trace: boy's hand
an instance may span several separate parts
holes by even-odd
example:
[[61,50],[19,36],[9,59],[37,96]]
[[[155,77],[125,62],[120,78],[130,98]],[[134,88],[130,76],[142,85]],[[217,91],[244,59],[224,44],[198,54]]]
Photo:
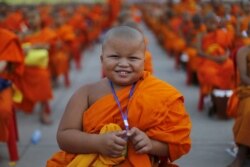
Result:
[[137,153],[143,154],[146,153],[150,153],[150,150],[151,152],[153,146],[152,145],[151,139],[145,134],[147,133],[145,133],[139,129],[135,127],[134,127],[132,128],[131,128],[127,134],[127,135],[132,143]]
[[99,150],[100,154],[105,155],[111,157],[118,157],[122,156],[122,154],[126,148],[127,142],[124,136],[126,136],[126,131],[119,131],[115,132],[107,133],[101,135],[100,137],[101,137],[100,141]]

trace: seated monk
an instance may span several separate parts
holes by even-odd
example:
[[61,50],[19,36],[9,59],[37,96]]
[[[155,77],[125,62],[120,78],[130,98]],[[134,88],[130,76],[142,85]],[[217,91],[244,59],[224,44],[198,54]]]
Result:
[[106,77],[95,83],[85,85],[78,89],[71,98],[68,103],[57,132],[57,140],[62,151],[55,154],[52,158],[47,161],[47,167],[75,166],[120,166],[149,167],[153,164],[166,166],[172,164],[172,162],[189,152],[191,144],[190,137],[191,122],[184,106],[184,98],[174,87],[144,71],[145,42],[143,34],[137,30],[127,26],[121,26],[110,29],[106,35],[102,45],[101,61]]
[[[218,23],[216,15],[213,13],[208,13],[205,18],[205,22],[207,29],[207,33],[201,37],[201,45],[198,49],[198,54],[201,58],[200,65],[197,72],[200,85],[200,90],[201,96],[209,95],[214,88],[221,89],[233,89],[235,84],[234,79],[234,70],[233,63],[231,59],[229,59],[229,54],[228,47],[230,43],[227,38],[227,33],[218,27]],[[199,110],[203,108],[199,106]]]

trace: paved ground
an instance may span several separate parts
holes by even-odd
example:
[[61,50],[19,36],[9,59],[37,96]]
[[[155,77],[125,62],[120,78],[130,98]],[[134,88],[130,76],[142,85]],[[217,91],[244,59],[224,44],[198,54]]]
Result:
[[[154,37],[150,31],[144,27],[145,33],[149,40],[149,49],[152,53],[155,72],[155,75],[162,79],[172,84],[182,92],[185,97],[185,104],[193,122],[192,135],[192,148],[189,154],[183,157],[179,160],[176,163],[183,167],[225,167],[233,158],[224,151],[228,148],[233,140],[231,129],[233,122],[232,120],[223,121],[215,118],[210,118],[207,116],[207,112],[197,112],[198,86],[185,86],[185,73],[182,71],[176,71],[174,68],[174,64],[173,60],[166,56],[163,50],[158,45]],[[32,115],[27,115],[20,112],[17,113],[17,118],[18,122],[20,139],[18,144],[20,159],[15,166],[20,167],[44,167],[47,159],[55,152],[59,150],[56,141],[56,131],[65,106],[68,100],[72,94],[79,86],[99,79],[101,75],[100,71],[101,71],[99,58],[100,52],[100,45],[96,45],[92,49],[88,49],[84,54],[83,67],[81,71],[76,71],[73,64],[71,75],[72,84],[70,88],[67,89],[63,87],[62,80],[59,80],[61,85],[54,90],[54,98],[51,104],[53,111],[54,124],[51,126],[42,126],[38,120],[38,113],[36,112]],[[7,148],[5,143],[0,143],[0,167],[8,167],[8,155]],[[35,129],[40,129],[42,133],[42,139],[37,145],[31,144],[30,139],[32,134]]]

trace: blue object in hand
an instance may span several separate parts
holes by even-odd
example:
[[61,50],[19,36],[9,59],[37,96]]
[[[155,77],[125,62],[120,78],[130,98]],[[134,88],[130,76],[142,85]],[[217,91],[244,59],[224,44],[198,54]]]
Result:
[[31,142],[34,144],[38,144],[38,143],[41,139],[42,135],[41,131],[38,129],[36,129],[33,133],[31,138]]

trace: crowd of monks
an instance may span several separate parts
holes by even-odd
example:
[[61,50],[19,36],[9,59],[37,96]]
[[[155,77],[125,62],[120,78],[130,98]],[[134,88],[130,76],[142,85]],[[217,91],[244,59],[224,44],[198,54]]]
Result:
[[13,116],[15,111],[19,110],[30,114],[35,110],[34,108],[37,104],[41,106],[40,123],[47,124],[52,124],[51,115],[50,102],[53,98],[53,89],[56,84],[59,77],[63,77],[65,87],[69,87],[71,83],[69,73],[71,68],[70,63],[72,60],[77,69],[81,69],[81,60],[83,57],[82,53],[84,49],[90,46],[97,41],[100,35],[111,26],[116,19],[120,9],[121,2],[117,0],[109,0],[105,3],[75,4],[62,4],[50,5],[46,4],[32,5],[23,5],[15,6],[4,3],[0,3],[0,133],[0,141],[5,142],[9,140],[10,121]]
[[[247,56],[244,57],[243,53],[238,53],[239,49],[245,47],[249,48],[250,42],[250,1],[224,2],[220,0],[203,1],[195,0],[183,0],[178,3],[174,3],[168,0],[166,5],[158,4],[145,5],[142,11],[145,22],[151,29],[158,39],[159,43],[168,55],[174,58],[175,62],[175,67],[178,71],[183,66],[186,72],[186,85],[198,84],[199,88],[199,100],[197,103],[198,110],[201,111],[205,109],[204,103],[209,101],[208,111],[210,116],[216,113],[218,117],[224,119],[235,118],[235,123],[233,127],[233,132],[235,141],[239,148],[236,158],[229,166],[242,166],[250,146],[250,136],[249,134],[250,126],[244,123],[250,121],[249,112],[246,105],[249,101],[248,82],[244,81],[244,77],[249,79],[249,64]],[[245,49],[246,55],[250,55],[249,49]],[[241,59],[236,57],[243,57]]]
[[[198,79],[200,90],[200,100],[198,108],[199,110],[203,110],[203,101],[204,97],[210,94],[213,89],[220,89],[227,90],[234,89],[237,83],[235,68],[235,56],[239,48],[250,43],[249,31],[250,31],[249,23],[250,19],[250,2],[240,3],[222,3],[222,1],[213,0],[210,2],[202,2],[198,3],[190,0],[184,0],[177,4],[169,2],[168,5],[163,6],[157,5],[146,8],[144,14],[145,20],[148,26],[152,28],[159,40],[159,42],[169,55],[174,57],[175,61],[175,66],[178,70],[182,64],[185,64],[187,76],[186,81],[188,85],[194,83],[195,79]],[[149,10],[153,10],[156,12],[145,12]]]
[[[122,10],[121,1],[117,0],[110,0],[106,3],[58,5],[27,5],[18,7],[0,4],[0,133],[0,141],[6,141],[8,137],[9,120],[13,113],[13,107],[28,113],[32,113],[37,102],[41,104],[41,122],[45,124],[51,124],[49,102],[53,97],[53,85],[56,85],[58,77],[63,76],[65,87],[70,86],[70,62],[73,61],[77,70],[81,68],[82,51],[97,41],[103,32],[112,26],[121,25],[131,26],[141,31],[137,24],[143,19],[147,26],[153,31],[161,46],[166,51],[166,55],[173,57],[175,61],[175,69],[185,67],[186,75],[186,84],[190,85],[197,82],[200,90],[198,105],[198,110],[203,110],[205,98],[214,95],[215,90],[219,90],[230,99],[231,95],[226,93],[229,89],[234,91],[241,81],[237,70],[236,54],[241,47],[250,45],[250,1],[225,2],[218,0],[205,1],[193,0],[181,0],[178,4],[170,0],[163,4],[155,3],[145,3],[132,8],[125,6]],[[151,60],[151,53],[147,50],[146,55],[145,70],[153,72],[153,64]],[[37,62],[28,56],[40,55],[41,59]],[[237,117],[237,113],[226,113],[228,117]],[[145,36],[146,44],[148,39]],[[250,140],[247,145],[250,146]]]

